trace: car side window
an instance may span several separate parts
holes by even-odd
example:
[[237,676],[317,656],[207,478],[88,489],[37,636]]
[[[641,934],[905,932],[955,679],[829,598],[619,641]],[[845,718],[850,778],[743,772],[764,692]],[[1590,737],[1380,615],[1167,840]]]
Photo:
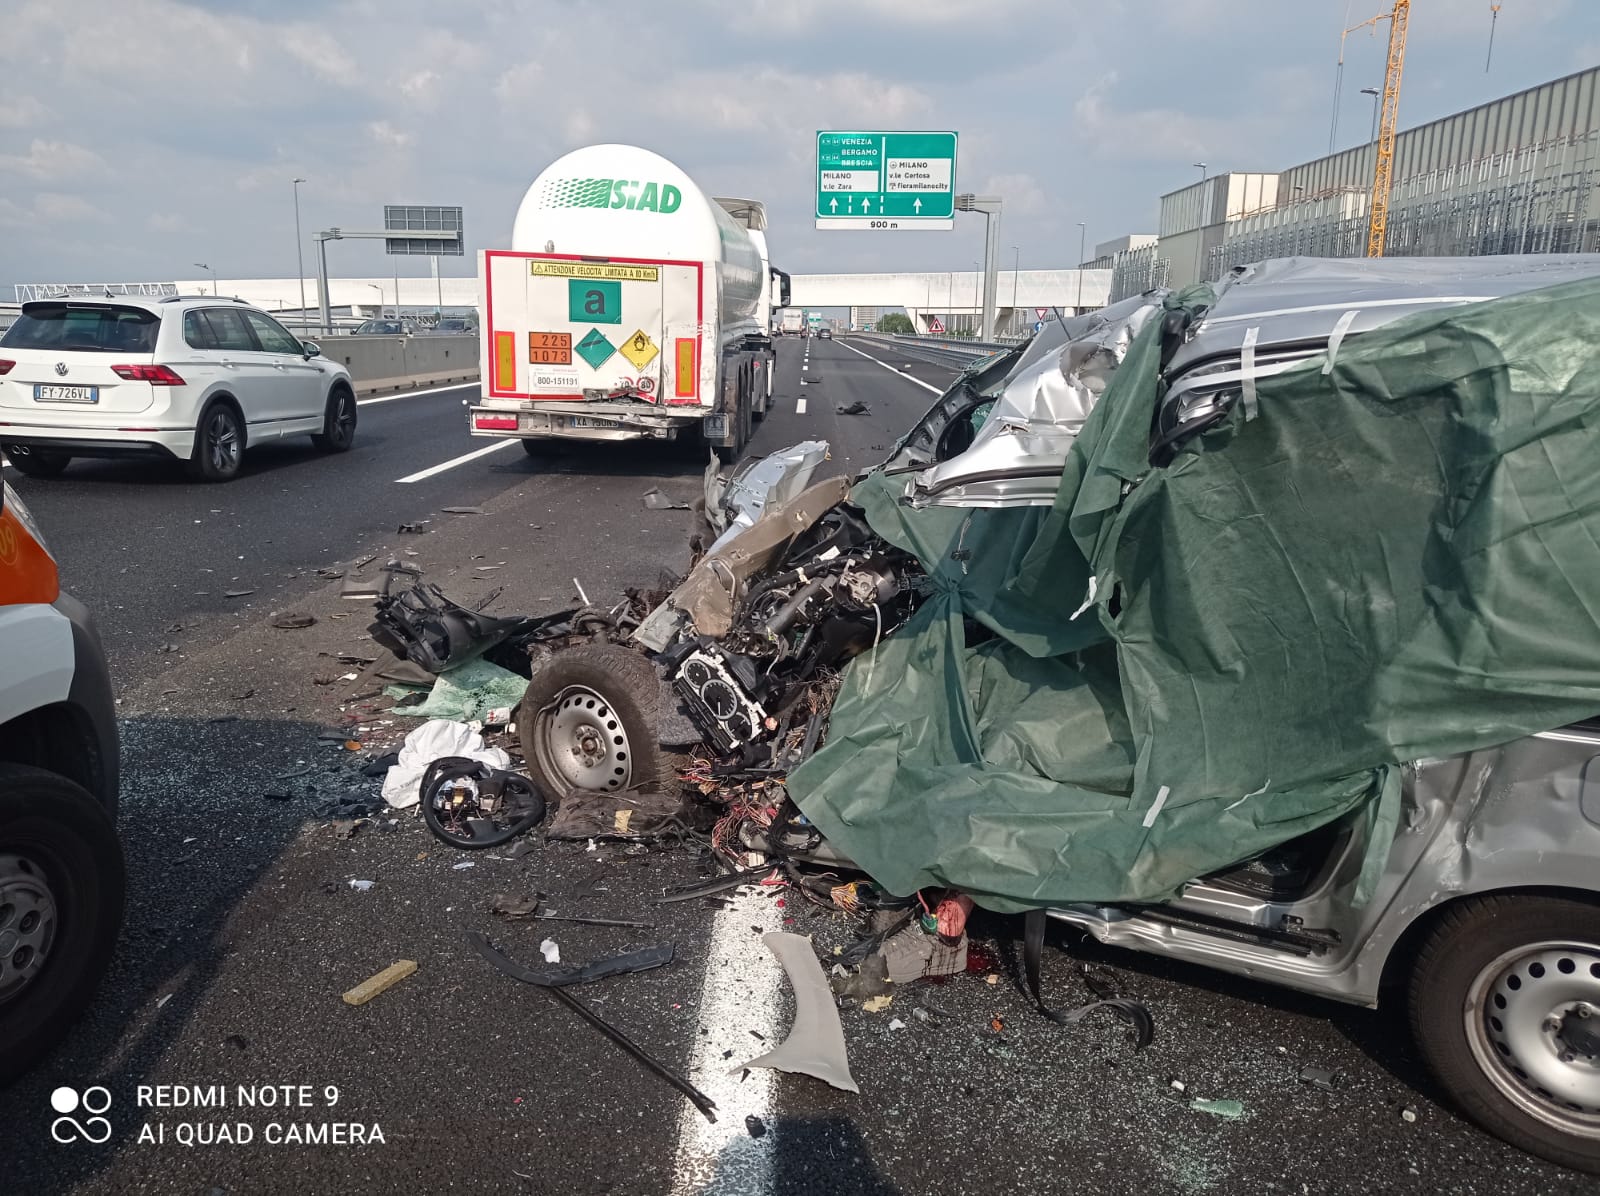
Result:
[[186,343],[192,348],[204,350],[218,348],[210,326],[203,313],[197,310],[191,310],[184,315],[183,332]]
[[263,351],[268,352],[303,356],[303,349],[299,341],[273,319],[259,312],[244,311],[244,317],[254,331]]
[[256,343],[240,312],[232,309],[206,309],[200,313],[210,327],[213,341],[213,348],[230,351],[256,351]]

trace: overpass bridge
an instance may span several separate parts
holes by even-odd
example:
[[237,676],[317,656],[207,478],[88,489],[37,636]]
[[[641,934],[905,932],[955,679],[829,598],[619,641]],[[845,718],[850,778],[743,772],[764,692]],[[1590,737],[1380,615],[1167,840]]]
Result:
[[[948,332],[972,332],[981,320],[981,270],[906,273],[792,274],[791,299],[795,308],[850,308],[853,324],[872,323],[883,310],[904,309],[920,332],[935,332],[935,320]],[[1024,332],[1035,320],[1035,309],[1060,307],[1066,315],[1107,305],[1112,275],[1110,269],[1041,269],[997,272],[997,330],[1002,333]],[[390,277],[329,279],[329,307],[354,315],[376,314],[380,309],[475,309],[478,301],[477,278]],[[302,316],[317,319],[317,278],[300,280],[292,278],[190,279],[159,283],[86,284],[84,292],[209,294],[218,292],[234,296],[299,323]],[[60,292],[53,284],[22,284],[16,288],[18,300]]]

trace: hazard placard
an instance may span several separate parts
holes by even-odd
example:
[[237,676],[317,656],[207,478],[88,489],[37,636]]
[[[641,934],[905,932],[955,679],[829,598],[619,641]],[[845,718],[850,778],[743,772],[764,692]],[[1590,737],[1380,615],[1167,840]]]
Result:
[[642,369],[658,355],[659,348],[641,328],[622,342],[619,351],[638,369]]

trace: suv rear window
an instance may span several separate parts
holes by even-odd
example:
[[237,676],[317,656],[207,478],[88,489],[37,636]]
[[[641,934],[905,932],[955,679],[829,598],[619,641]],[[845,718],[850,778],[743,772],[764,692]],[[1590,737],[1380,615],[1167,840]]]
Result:
[[78,352],[108,352],[124,354],[154,353],[160,321],[159,316],[145,309],[102,305],[33,304],[25,305],[20,316],[0,340],[0,347]]

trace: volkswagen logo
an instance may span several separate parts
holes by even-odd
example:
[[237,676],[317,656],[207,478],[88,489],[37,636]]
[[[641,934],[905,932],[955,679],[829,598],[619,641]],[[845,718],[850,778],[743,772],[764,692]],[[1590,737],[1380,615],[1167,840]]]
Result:
[[55,364],[54,369],[58,376],[64,376],[70,371],[66,362],[59,362]]

